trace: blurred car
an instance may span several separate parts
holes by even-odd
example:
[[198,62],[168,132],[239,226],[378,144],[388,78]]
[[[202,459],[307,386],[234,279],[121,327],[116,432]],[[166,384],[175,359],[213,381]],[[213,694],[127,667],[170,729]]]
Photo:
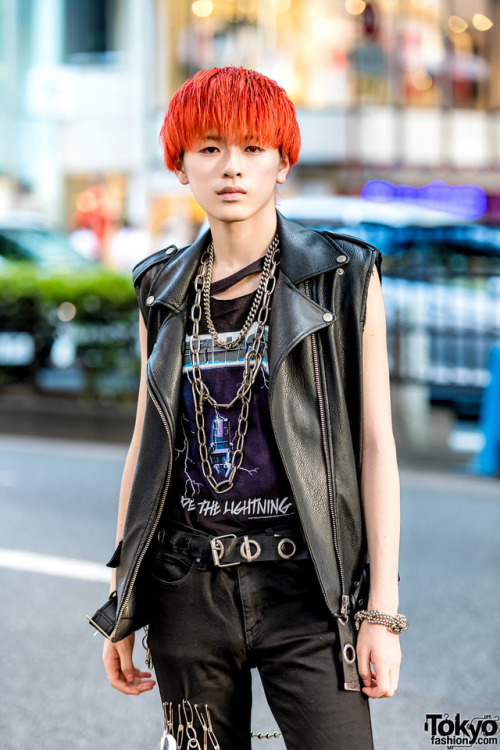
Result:
[[378,247],[383,253],[383,292],[386,311],[390,371],[392,379],[428,384],[431,402],[447,404],[462,418],[479,416],[483,388],[489,382],[488,359],[491,346],[500,339],[500,228],[467,222],[452,214],[402,203],[380,204],[357,198],[334,196],[319,197],[307,196],[281,200],[277,206],[284,215],[302,224],[353,236]]
[[60,270],[77,269],[86,269],[94,267],[94,263],[78,253],[72,248],[66,235],[53,227],[40,215],[24,212],[0,213],[0,273],[2,264],[6,262],[29,262],[34,264],[42,270],[53,272]]
[[[47,273],[65,272],[89,270],[98,266],[93,262],[83,257],[73,250],[65,234],[53,228],[43,217],[36,214],[24,212],[11,212],[0,215],[0,281],[2,277],[2,270],[19,263],[34,265],[38,269]],[[16,379],[24,377],[34,363],[36,348],[33,333],[24,320],[20,319],[14,323],[2,324],[0,332],[0,367],[7,368]],[[52,345],[52,340],[47,340],[38,352],[40,359],[48,358]],[[0,322],[2,317],[0,309]]]
[[393,227],[457,225],[457,216],[449,213],[406,203],[377,203],[353,196],[343,196],[303,195],[286,198],[279,198],[276,207],[284,216],[306,226],[327,228],[332,226],[344,228],[352,227],[381,226]]

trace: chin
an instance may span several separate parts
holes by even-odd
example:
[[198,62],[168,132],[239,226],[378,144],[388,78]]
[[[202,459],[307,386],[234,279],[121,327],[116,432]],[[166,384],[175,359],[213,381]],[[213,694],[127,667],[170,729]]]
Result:
[[228,204],[227,206],[221,207],[217,207],[217,209],[209,213],[207,210],[207,214],[219,221],[229,223],[242,221],[250,218],[257,212],[242,205]]

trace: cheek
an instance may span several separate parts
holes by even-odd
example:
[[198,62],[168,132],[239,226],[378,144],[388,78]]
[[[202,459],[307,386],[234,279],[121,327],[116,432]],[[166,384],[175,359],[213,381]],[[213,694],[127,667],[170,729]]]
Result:
[[266,166],[266,174],[270,179],[277,180],[281,167],[281,160],[278,153],[276,153],[273,158],[269,160],[268,164]]

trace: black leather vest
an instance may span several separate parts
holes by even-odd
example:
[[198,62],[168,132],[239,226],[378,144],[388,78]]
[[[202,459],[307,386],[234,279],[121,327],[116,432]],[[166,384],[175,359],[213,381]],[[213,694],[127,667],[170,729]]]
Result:
[[[355,575],[368,556],[360,493],[362,450],[362,340],[369,280],[375,264],[380,276],[381,254],[376,248],[355,239],[302,227],[277,213],[281,261],[269,322],[270,411],[275,436],[292,488],[305,537],[329,609],[346,628],[341,642],[354,638],[348,611],[348,597]],[[181,251],[173,246],[152,255],[134,267],[133,276],[140,309],[148,331],[147,383],[148,395],[142,441],[130,498],[123,540],[111,564],[117,567],[117,615],[111,637],[115,642],[143,625],[139,598],[141,565],[154,536],[168,490],[180,389],[188,290],[209,237],[208,233]]]

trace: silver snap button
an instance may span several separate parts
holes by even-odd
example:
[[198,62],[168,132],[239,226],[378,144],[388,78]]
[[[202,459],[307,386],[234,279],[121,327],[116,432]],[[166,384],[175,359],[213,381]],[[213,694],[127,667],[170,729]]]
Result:
[[150,305],[154,302],[155,298],[153,295],[149,295],[146,301],[147,306],[148,305]]
[[337,261],[339,262],[343,262],[347,259],[345,255],[340,255],[337,257]]
[[336,270],[339,275],[343,275],[344,274],[344,270],[342,268],[340,268]]
[[323,318],[324,322],[329,323],[333,321],[334,317],[332,313],[328,312],[327,312],[323,314]]
[[176,252],[176,247],[174,246],[169,246],[165,251],[166,255],[170,255]]

